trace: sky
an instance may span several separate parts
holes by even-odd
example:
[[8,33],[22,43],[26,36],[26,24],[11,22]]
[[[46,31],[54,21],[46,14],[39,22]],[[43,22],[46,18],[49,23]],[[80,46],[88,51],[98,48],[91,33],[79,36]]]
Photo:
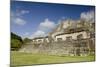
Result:
[[12,32],[22,37],[23,38],[27,38],[25,37],[32,38],[39,36],[45,36],[56,27],[58,23],[62,20],[68,19],[70,18],[74,20],[76,20],[82,18],[90,20],[90,19],[94,19],[94,15],[95,7],[93,6],[87,6],[77,5],[61,4],[56,4],[52,3],[54,4],[48,3],[33,2],[17,1],[11,1],[11,14],[10,12],[11,16],[10,14],[11,20],[11,32]]

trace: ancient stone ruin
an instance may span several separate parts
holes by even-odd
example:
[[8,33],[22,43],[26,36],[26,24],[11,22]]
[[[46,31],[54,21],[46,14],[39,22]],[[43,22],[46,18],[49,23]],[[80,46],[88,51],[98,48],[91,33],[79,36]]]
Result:
[[[67,20],[67,21],[63,21],[62,23],[58,25],[56,29],[48,34],[48,36],[44,37],[35,37],[34,40],[33,38],[31,43],[26,43],[29,45],[25,45],[18,51],[22,52],[35,53],[40,53],[45,54],[54,55],[65,56],[63,55],[70,56],[86,56],[95,54],[95,31],[94,27],[95,29],[94,23],[87,24],[90,26],[86,26],[86,23],[88,22],[83,22],[79,20],[77,21],[69,20],[71,21]],[[91,30],[92,28],[92,32]]]

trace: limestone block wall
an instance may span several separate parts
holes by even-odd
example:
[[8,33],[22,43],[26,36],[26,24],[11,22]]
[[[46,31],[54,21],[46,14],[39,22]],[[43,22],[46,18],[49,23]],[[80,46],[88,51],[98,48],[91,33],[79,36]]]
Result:
[[62,34],[55,37],[55,41],[59,41],[56,39],[60,38],[64,41],[65,41],[67,37],[71,37],[72,39],[77,40],[77,36],[82,34],[83,39],[89,38],[88,33],[84,31],[80,32],[79,32],[68,34]]

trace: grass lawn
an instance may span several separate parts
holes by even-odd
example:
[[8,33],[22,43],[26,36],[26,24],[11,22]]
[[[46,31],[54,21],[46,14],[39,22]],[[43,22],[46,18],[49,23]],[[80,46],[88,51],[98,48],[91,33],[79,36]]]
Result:
[[25,53],[17,52],[13,51],[15,52],[11,52],[11,66],[15,66],[24,65],[32,65],[41,64],[45,64],[58,63],[63,63],[76,62],[83,62],[94,61],[95,60],[95,56],[84,56],[86,57],[80,56],[57,56],[51,55],[47,55],[43,54],[45,55],[41,54],[37,54]]

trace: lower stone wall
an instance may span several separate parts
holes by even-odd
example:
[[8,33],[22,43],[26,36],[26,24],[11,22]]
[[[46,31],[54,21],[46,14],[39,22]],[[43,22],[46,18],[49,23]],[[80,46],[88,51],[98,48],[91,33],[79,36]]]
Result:
[[65,41],[55,42],[47,43],[35,44],[27,45],[27,46],[20,49],[19,51],[24,52],[36,53],[47,54],[54,55],[58,55],[65,56],[63,55],[72,56],[86,56],[90,54],[91,47],[90,49],[91,46],[89,42],[91,40],[89,39],[85,40],[79,40],[73,41],[75,40],[69,41]]

